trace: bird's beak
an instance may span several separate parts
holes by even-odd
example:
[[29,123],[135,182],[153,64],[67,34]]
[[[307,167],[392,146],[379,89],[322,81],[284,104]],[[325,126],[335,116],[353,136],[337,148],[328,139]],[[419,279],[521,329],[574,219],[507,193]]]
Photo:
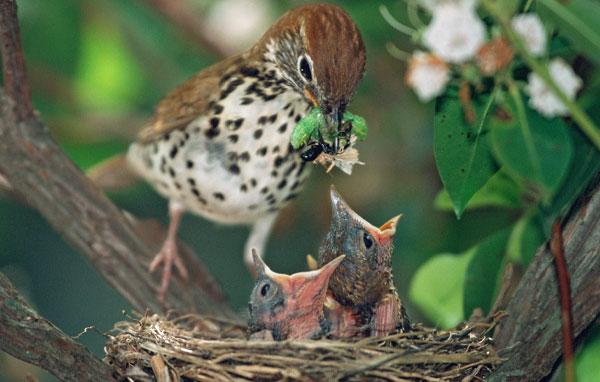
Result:
[[323,111],[324,116],[326,125],[329,130],[339,131],[342,123],[343,117],[343,109],[338,105],[334,105],[329,112]]
[[385,223],[379,227],[378,231],[378,238],[380,243],[383,244],[389,243],[393,238],[396,232],[396,227],[399,220],[401,219],[402,215],[400,214],[390,219]]
[[304,95],[305,95],[307,99],[309,99],[314,107],[319,107],[319,103],[317,98],[313,92],[306,86],[304,88]]
[[330,193],[331,202],[332,208],[332,217],[334,224],[343,225],[347,223],[345,223],[349,217],[361,225],[367,230],[371,232],[378,232],[379,229],[368,222],[357,213],[353,210],[350,207],[342,198],[337,191],[334,186],[331,186]]
[[396,226],[402,215],[398,215],[390,219],[379,227],[374,226],[349,207],[349,206],[341,197],[335,188],[336,187],[331,186],[330,195],[331,199],[333,224],[340,226],[346,225],[349,218],[355,221],[368,231],[377,239],[380,244],[384,245],[393,240],[396,230]]
[[264,277],[274,279],[278,274],[272,271],[258,254],[254,248],[252,248],[252,254],[255,268],[255,272],[257,277]]
[[297,273],[291,276],[290,282],[295,290],[291,293],[296,296],[296,306],[300,308],[309,308],[323,305],[330,278],[340,264],[344,259],[346,255],[341,255],[329,262],[319,269],[312,271]]

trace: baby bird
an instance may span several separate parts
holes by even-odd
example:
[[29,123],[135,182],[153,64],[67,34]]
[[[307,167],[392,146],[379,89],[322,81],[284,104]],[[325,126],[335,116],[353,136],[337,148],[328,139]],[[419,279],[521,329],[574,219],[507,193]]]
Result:
[[274,340],[317,338],[329,334],[330,330],[330,325],[324,308],[324,304],[329,280],[332,274],[345,257],[340,255],[317,270],[289,275],[276,273],[270,270],[257,253],[253,250],[253,257],[258,277],[250,298],[249,309],[250,313],[249,330],[254,333],[263,330],[271,331]]
[[322,265],[343,254],[347,256],[332,275],[329,285],[328,309],[343,318],[337,321],[347,322],[349,317],[354,317],[355,321],[365,328],[366,334],[379,336],[385,335],[398,329],[405,330],[409,329],[409,322],[393,283],[391,256],[393,249],[393,240],[400,215],[394,217],[378,228],[369,223],[350,208],[333,187],[331,188],[332,220],[330,229],[320,247],[318,264]]

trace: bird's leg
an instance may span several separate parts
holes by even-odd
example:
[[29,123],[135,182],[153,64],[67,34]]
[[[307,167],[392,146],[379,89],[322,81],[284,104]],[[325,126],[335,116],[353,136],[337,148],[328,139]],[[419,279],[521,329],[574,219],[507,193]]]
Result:
[[255,249],[259,256],[262,258],[266,244],[271,232],[272,227],[277,217],[276,213],[259,218],[253,225],[251,231],[245,244],[244,253],[244,261],[247,267],[254,278],[256,277],[256,273],[254,265],[254,261],[252,255],[252,249]]
[[154,272],[163,263],[161,283],[159,294],[160,301],[164,301],[168,288],[172,272],[173,265],[176,267],[179,274],[186,281],[188,277],[188,273],[181,259],[178,254],[176,241],[177,237],[177,231],[183,214],[185,210],[183,206],[178,202],[170,200],[169,205],[169,215],[170,219],[167,236],[159,253],[154,258],[150,264],[149,268],[150,272]]

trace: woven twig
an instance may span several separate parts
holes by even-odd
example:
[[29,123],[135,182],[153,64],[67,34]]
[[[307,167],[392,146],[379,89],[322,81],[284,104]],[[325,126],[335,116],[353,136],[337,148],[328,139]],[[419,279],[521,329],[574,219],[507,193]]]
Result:
[[245,327],[234,322],[225,322],[198,316],[186,316],[172,321],[154,315],[117,324],[106,346],[106,362],[112,365],[117,375],[124,381],[157,381],[164,382],[180,380],[205,381],[290,380],[294,381],[335,380],[354,381],[368,380],[391,381],[422,380],[429,381],[452,380],[480,380],[502,361],[492,347],[492,340],[484,334],[495,325],[495,321],[467,325],[457,330],[441,331],[416,325],[411,332],[353,340],[339,340],[329,339],[275,342],[271,341],[248,341]]

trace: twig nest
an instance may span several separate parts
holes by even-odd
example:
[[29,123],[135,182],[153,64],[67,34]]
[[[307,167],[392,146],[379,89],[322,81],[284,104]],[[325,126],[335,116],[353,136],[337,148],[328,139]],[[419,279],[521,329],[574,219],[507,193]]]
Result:
[[245,327],[234,322],[227,322],[199,316],[186,316],[172,321],[153,314],[135,321],[125,321],[116,325],[105,348],[105,361],[113,367],[117,378],[124,381],[245,381],[252,380],[275,381],[281,380],[300,381],[345,381],[452,380],[459,381],[485,377],[502,361],[493,348],[491,338],[485,335],[494,327],[496,321],[465,325],[458,330],[440,331],[417,324],[412,331],[377,338],[373,337],[342,341],[329,339],[292,341],[248,340]]

